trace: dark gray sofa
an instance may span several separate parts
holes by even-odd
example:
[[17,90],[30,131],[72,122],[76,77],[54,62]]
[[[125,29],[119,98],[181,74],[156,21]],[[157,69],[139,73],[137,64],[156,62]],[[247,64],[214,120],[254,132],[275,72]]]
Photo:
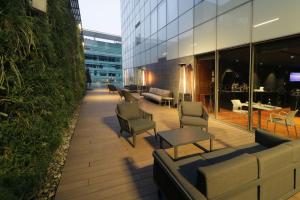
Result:
[[187,199],[198,200],[219,200],[223,199],[230,200],[254,200],[252,199],[267,200],[286,199],[295,193],[300,190],[300,141],[290,141],[289,139],[273,135],[258,129],[255,133],[255,143],[234,148],[226,148],[203,154],[181,159],[176,161],[172,160],[163,150],[155,150],[153,154],[154,158],[153,176],[159,190],[167,199],[174,200],[183,200]]

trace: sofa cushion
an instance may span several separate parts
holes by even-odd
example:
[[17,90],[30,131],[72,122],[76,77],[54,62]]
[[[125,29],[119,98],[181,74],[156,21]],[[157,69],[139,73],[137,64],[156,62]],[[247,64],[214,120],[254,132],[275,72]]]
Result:
[[145,130],[153,129],[155,126],[155,122],[152,121],[147,119],[131,119],[133,120],[129,120],[129,123],[131,128],[134,133],[139,132]]
[[182,112],[183,115],[188,116],[202,116],[203,113],[202,108],[202,103],[200,102],[182,102],[181,106]]
[[140,117],[140,113],[138,105],[135,103],[120,103],[122,104],[118,104],[117,107],[119,114],[126,119],[131,120],[131,119],[135,119]]
[[260,152],[254,154],[258,159],[259,174],[259,178],[267,177],[268,176],[274,174],[279,170],[287,166],[292,163],[292,150],[291,146],[284,144],[282,144]]
[[292,147],[292,156],[293,162],[300,162],[300,140],[295,140],[290,142],[284,143]]
[[192,184],[195,186],[196,186],[197,178],[197,169],[200,167],[206,166],[210,165],[210,163],[200,156],[192,156],[192,157],[181,159],[175,162],[179,172],[183,176]]
[[200,167],[198,170],[198,174],[197,185],[199,189],[208,199],[216,197],[224,193],[235,189],[244,184],[248,183],[257,179],[258,168],[257,167],[257,160],[255,156],[248,154],[243,154],[241,155],[223,162],[208,166],[204,167]]
[[208,121],[207,121],[204,119],[199,117],[191,116],[183,116],[181,119],[181,123],[184,125],[202,126],[206,126],[208,125]]
[[260,129],[257,129],[255,132],[255,142],[260,144],[268,148],[271,148],[278,145],[283,143],[286,142],[290,141],[289,139],[284,137],[278,136],[271,134],[270,133]]

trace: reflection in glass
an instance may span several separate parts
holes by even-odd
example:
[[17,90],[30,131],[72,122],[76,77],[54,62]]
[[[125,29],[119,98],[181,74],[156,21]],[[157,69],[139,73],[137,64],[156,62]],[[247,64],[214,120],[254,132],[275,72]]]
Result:
[[255,47],[255,55],[254,82],[254,90],[253,99],[254,103],[262,105],[263,109],[259,111],[259,109],[254,107],[254,113],[260,111],[260,115],[253,114],[253,126],[256,128],[263,128],[276,133],[280,133],[286,136],[295,137],[297,129],[296,128],[295,123],[300,122],[299,114],[295,111],[299,109],[300,89],[300,81],[298,77],[300,70],[300,42],[299,37],[296,37],[268,43],[260,44]]
[[248,127],[248,102],[249,98],[248,96],[249,86],[248,88],[249,80],[249,69],[250,53],[250,49],[247,45],[247,47],[237,48],[238,49],[220,51],[219,56],[219,102],[218,117],[224,121],[236,124],[244,127]]

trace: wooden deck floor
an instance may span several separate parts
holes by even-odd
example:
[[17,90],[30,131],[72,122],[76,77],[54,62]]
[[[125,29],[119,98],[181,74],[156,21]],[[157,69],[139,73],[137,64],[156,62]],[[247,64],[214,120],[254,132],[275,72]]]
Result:
[[[156,187],[152,178],[152,166],[153,162],[152,153],[153,149],[159,148],[151,132],[142,134],[137,137],[137,144],[136,148],[132,148],[126,140],[118,137],[119,126],[114,112],[116,104],[120,100],[118,94],[109,94],[104,90],[94,90],[88,92],[84,99],[81,109],[79,118],[71,144],[71,145],[56,196],[56,200],[76,200],[80,199],[85,200],[101,199],[116,200],[116,199],[129,200],[141,199],[146,200],[153,200],[157,199]],[[227,125],[215,120],[210,119],[209,124],[209,131],[215,135],[216,139],[214,143],[214,148],[221,148],[227,146],[236,146],[253,142],[254,140],[253,134],[241,129]],[[170,109],[166,106],[159,106],[155,104],[144,101],[140,105],[147,111],[153,113],[157,126],[158,131],[173,129],[179,127],[178,117],[176,109]],[[179,148],[179,156],[201,151],[192,145],[187,145]],[[300,200],[300,192],[294,196],[289,200]],[[209,143],[201,143],[208,148]]]

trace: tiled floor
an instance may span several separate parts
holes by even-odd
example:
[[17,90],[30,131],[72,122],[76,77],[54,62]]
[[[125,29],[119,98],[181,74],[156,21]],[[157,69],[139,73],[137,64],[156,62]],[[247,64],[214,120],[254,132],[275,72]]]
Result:
[[[140,134],[137,138],[137,144],[136,148],[132,148],[126,140],[118,137],[119,125],[114,111],[117,103],[120,101],[118,94],[109,94],[104,90],[94,90],[88,92],[83,101],[79,119],[75,131],[59,187],[56,196],[56,200],[75,200],[80,199],[84,200],[101,199],[115,200],[119,199],[126,200],[142,199],[145,200],[153,200],[158,199],[155,185],[152,178],[152,165],[153,161],[152,154],[153,149],[158,147],[152,132]],[[209,124],[209,131],[215,135],[216,139],[214,143],[214,148],[221,148],[225,146],[235,146],[253,142],[254,138],[252,134],[244,130],[224,124],[216,120],[210,119]],[[158,131],[173,129],[179,127],[177,110],[173,108],[170,109],[166,106],[160,106],[143,100],[140,105],[147,111],[153,113],[157,126]],[[179,148],[179,156],[200,151],[192,145],[187,145]],[[300,194],[297,194],[289,200],[300,200]],[[204,141],[203,145],[208,147],[209,143]]]

